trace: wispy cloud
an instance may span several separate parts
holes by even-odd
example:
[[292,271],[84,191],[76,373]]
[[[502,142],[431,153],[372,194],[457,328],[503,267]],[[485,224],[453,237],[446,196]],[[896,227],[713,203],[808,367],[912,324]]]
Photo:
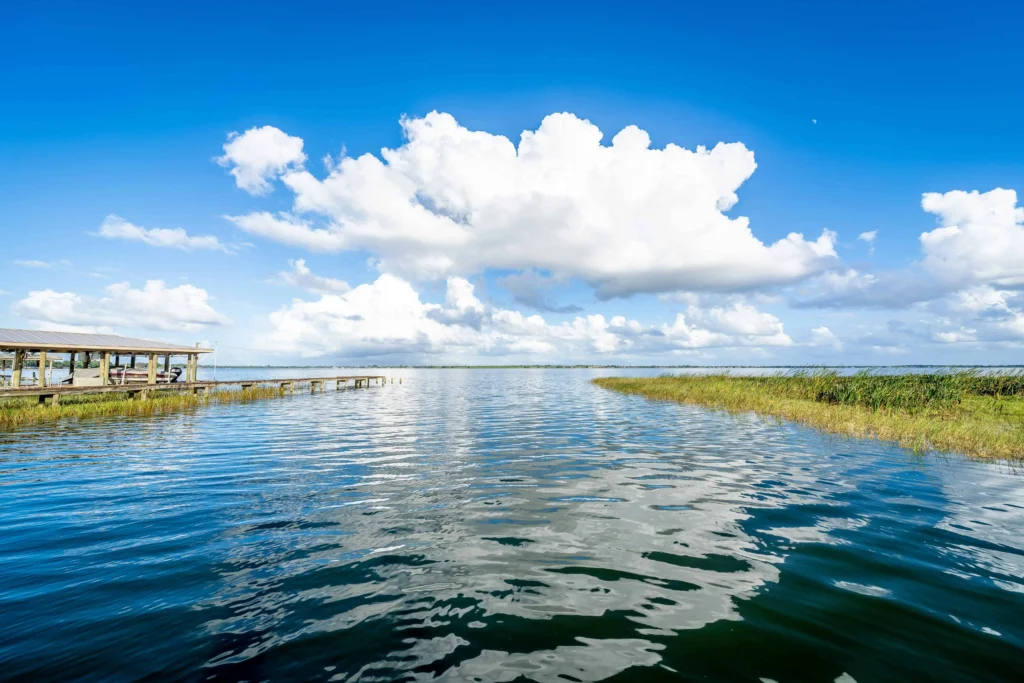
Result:
[[98,236],[109,239],[121,239],[141,242],[155,247],[177,249],[186,251],[203,250],[212,250],[233,253],[232,249],[220,242],[217,237],[209,235],[202,235],[198,236],[190,235],[182,228],[146,228],[138,226],[112,213],[105,218],[99,229]]
[[860,233],[857,239],[866,242],[869,246],[869,253],[872,254],[874,253],[874,243],[878,233],[877,229]]
[[30,268],[47,269],[53,267],[52,263],[40,260],[26,260],[18,259],[13,261],[14,264],[24,267]]
[[274,281],[283,284],[303,288],[315,293],[332,293],[336,294],[348,292],[351,288],[348,283],[342,280],[318,275],[312,272],[308,267],[304,259],[289,260],[291,271],[283,271],[279,273]]

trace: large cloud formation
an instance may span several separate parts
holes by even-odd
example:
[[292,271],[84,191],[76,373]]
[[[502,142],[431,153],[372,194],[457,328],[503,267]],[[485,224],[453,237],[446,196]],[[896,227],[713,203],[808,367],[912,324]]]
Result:
[[790,346],[794,343],[776,317],[744,304],[704,311],[691,306],[685,314],[678,314],[671,324],[645,325],[618,315],[607,320],[603,315],[578,316],[562,324],[550,324],[542,317],[487,305],[477,298],[473,285],[462,277],[448,277],[444,304],[425,303],[409,282],[386,273],[372,283],[364,284],[344,293],[325,293],[316,301],[296,300],[270,315],[271,332],[257,342],[266,350],[315,357],[341,353],[353,356],[377,356],[392,353],[458,355],[560,355],[566,357],[582,357],[590,354],[684,352],[713,347],[766,346]]
[[321,180],[305,169],[302,140],[265,125],[231,137],[219,162],[230,167],[239,187],[254,194],[265,194],[278,177],[294,194],[293,211],[277,214],[258,212],[230,218],[241,230],[316,251],[366,250],[377,256],[380,271],[408,279],[434,279],[475,274],[489,268],[544,271],[557,278],[578,277],[592,285],[600,297],[678,290],[730,291],[795,282],[835,263],[834,235],[826,230],[813,242],[794,232],[769,246],[753,235],[747,218],[725,215],[737,203],[737,190],[756,168],[752,152],[739,142],[689,150],[673,144],[654,150],[647,132],[631,125],[602,145],[603,134],[594,124],[567,113],[548,115],[536,131],[523,131],[518,147],[505,137],[463,127],[449,114],[433,112],[424,117],[401,120],[406,142],[401,147],[329,163],[329,174]]

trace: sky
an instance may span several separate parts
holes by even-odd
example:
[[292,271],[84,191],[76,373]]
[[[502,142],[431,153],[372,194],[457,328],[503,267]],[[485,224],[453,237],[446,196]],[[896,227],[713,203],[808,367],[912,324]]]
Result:
[[1024,340],[1024,94],[1018,30],[1024,11],[1019,4],[926,2],[494,3],[440,2],[216,3],[40,2],[7,7],[0,32],[0,327],[111,332],[174,342],[216,344],[219,362],[243,364],[998,364],[1021,363]]

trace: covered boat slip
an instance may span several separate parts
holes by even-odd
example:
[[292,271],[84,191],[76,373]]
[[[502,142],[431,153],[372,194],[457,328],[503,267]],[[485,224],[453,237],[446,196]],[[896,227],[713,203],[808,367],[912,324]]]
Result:
[[[91,394],[124,392],[143,399],[152,391],[180,390],[207,391],[212,387],[234,385],[246,389],[259,385],[275,385],[283,392],[301,384],[310,385],[312,391],[323,390],[324,385],[333,382],[338,389],[352,381],[356,387],[369,386],[371,382],[384,383],[386,377],[376,375],[223,381],[197,381],[199,355],[213,350],[111,335],[37,331],[0,328],[0,398],[38,397],[40,403],[51,397],[56,404],[62,395]],[[47,370],[59,356],[69,361],[67,378],[58,383],[49,380]],[[177,356],[185,359],[185,368],[172,367],[172,359]],[[38,370],[33,378],[25,364],[35,360]]]
[[[199,356],[212,350],[114,335],[25,330],[0,328],[0,397],[39,395],[41,400],[48,396],[59,398],[61,393],[88,393],[124,389],[125,385],[142,385],[147,388],[175,383],[183,377],[183,386],[196,383]],[[68,376],[59,382],[52,382],[54,361],[61,361],[68,369]],[[184,368],[171,366],[174,356],[184,360]],[[26,366],[34,360],[36,368],[31,377],[32,368]]]

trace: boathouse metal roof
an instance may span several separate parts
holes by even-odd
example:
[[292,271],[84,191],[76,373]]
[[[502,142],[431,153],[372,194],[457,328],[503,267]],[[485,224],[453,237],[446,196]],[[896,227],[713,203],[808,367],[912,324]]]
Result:
[[6,351],[21,350],[39,350],[68,352],[75,351],[105,351],[127,353],[163,353],[181,354],[210,353],[213,349],[208,349],[108,334],[95,334],[49,331],[43,331],[0,328],[0,350]]

